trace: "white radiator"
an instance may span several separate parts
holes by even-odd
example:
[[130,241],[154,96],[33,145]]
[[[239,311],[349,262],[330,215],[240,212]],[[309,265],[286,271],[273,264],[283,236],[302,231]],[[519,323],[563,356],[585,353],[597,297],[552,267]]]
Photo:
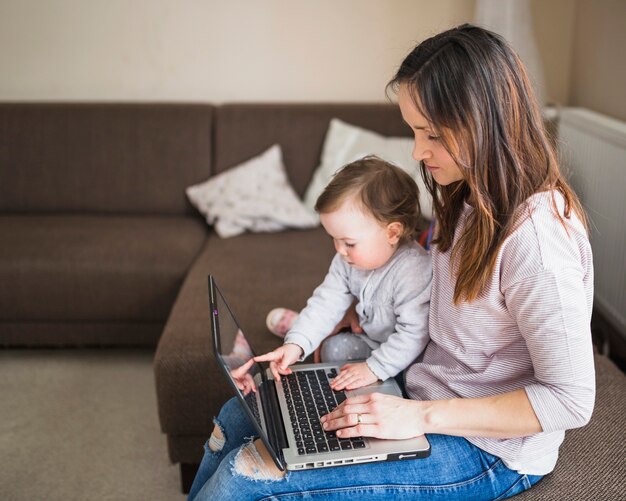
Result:
[[583,203],[590,221],[590,237],[593,253],[595,279],[594,283],[595,289],[594,307],[626,337],[626,123],[580,108],[566,108],[561,110],[559,124],[559,154],[562,165],[573,187]]

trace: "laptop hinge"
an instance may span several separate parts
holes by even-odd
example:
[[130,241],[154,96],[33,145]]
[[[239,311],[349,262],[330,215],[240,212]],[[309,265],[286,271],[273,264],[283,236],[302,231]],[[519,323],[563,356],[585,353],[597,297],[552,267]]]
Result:
[[270,441],[275,447],[275,451],[278,453],[289,446],[286,433],[284,426],[277,395],[276,384],[274,380],[267,378],[261,388],[263,409],[265,413],[269,415],[271,419],[266,419],[266,426],[268,430],[268,437]]

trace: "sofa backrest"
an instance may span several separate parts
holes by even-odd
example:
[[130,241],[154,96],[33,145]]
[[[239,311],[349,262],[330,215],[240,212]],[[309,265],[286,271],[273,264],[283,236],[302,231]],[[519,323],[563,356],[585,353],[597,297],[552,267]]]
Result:
[[195,212],[186,199],[184,188],[209,177],[212,151],[212,124],[214,107],[206,104],[160,104],[0,103],[0,212],[57,212],[130,213],[175,215]]
[[280,144],[286,169],[291,183],[299,195],[303,195],[315,169],[319,164],[324,140],[331,118],[338,118],[350,124],[362,127],[387,136],[411,136],[411,131],[403,122],[398,106],[388,104],[290,104],[228,104],[220,106],[216,111],[214,151],[214,173],[219,173],[244,161],[262,152],[275,143]]

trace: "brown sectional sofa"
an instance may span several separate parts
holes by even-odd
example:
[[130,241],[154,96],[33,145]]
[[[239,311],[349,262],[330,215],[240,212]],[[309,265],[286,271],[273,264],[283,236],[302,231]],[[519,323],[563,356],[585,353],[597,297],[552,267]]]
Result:
[[[202,446],[212,428],[212,419],[230,393],[214,363],[211,350],[206,274],[213,273],[258,352],[277,346],[278,340],[265,330],[264,315],[276,304],[299,309],[325,273],[334,249],[321,229],[263,234],[246,234],[226,240],[216,237],[185,199],[184,188],[252,157],[276,143],[281,145],[290,181],[301,196],[318,162],[328,122],[333,117],[388,135],[407,135],[397,108],[387,105],[305,104],[232,104],[223,106],[163,104],[1,104],[0,111],[0,342],[1,346],[72,345],[158,345],[154,361],[159,416],[172,462],[180,463],[183,488],[188,488],[202,455]],[[546,500],[577,499],[619,499],[626,492],[623,450],[626,421],[626,379],[606,357],[597,356],[598,389],[596,410],[589,426],[568,433],[557,470],[521,498]]]
[[187,270],[207,239],[206,226],[185,198],[184,187],[210,175],[214,107],[207,105],[75,104],[15,104],[0,104],[0,304],[0,345],[22,346],[63,345],[155,345],[158,338]]

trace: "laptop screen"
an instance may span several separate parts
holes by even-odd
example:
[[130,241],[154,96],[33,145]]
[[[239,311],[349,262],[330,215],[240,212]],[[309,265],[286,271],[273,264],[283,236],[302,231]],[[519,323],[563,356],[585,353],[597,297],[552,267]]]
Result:
[[[242,398],[246,401],[260,427],[261,421],[256,404],[256,399],[251,392],[251,383],[257,375],[265,376],[260,364],[254,362],[247,371],[241,371],[243,365],[255,356],[251,347],[242,330],[237,323],[231,311],[218,288],[213,283],[213,297],[212,312],[215,334],[214,338],[216,353],[221,361],[227,375]],[[238,387],[237,382],[245,382],[244,391]],[[261,383],[258,376],[256,382],[257,390]]]
[[[218,327],[218,352],[231,371],[237,369],[254,356],[252,349],[243,332],[239,327],[224,300],[219,289],[216,288],[216,303],[217,311],[212,312],[217,317]],[[254,364],[251,370],[260,370],[259,364]],[[252,375],[256,374],[255,371]]]
[[[250,418],[276,465],[283,471],[286,467],[282,458],[278,454],[285,441],[282,435],[277,437],[276,423],[265,411],[271,412],[273,408],[271,404],[266,404],[267,396],[273,387],[268,380],[265,371],[261,365],[255,362],[243,365],[255,355],[251,346],[218,288],[213,277],[209,275],[209,291],[211,310],[213,338],[216,358],[236,393],[245,410]],[[237,383],[247,379],[256,383],[256,392],[250,391],[249,385],[242,391]],[[264,422],[269,428],[264,427]]]

